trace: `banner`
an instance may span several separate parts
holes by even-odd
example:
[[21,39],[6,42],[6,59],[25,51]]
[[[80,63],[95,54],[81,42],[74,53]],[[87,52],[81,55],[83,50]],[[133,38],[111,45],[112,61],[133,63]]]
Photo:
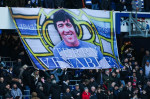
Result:
[[118,60],[117,44],[116,40],[116,36],[113,29],[113,17],[112,12],[106,11],[95,10],[85,9],[54,9],[34,8],[10,8],[10,11],[22,42],[32,62],[37,68],[42,69],[47,69],[62,68],[85,69],[102,69],[115,67],[120,69],[120,64]]

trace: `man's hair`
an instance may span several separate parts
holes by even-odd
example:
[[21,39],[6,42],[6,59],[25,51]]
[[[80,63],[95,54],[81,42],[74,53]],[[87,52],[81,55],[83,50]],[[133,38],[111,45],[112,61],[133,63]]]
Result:
[[64,22],[68,19],[69,19],[75,29],[75,24],[73,20],[71,15],[65,11],[64,10],[60,10],[56,12],[55,11],[53,21],[55,29],[58,30],[57,27],[56,23],[59,21],[63,21]]

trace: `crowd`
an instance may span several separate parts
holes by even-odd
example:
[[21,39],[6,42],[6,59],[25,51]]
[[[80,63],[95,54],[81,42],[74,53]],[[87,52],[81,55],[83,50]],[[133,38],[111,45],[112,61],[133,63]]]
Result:
[[[115,68],[103,70],[104,69],[96,70],[83,70],[77,69],[79,70],[65,69],[43,70],[39,70],[29,66],[28,61],[27,63],[28,58],[20,41],[18,37],[15,37],[11,35],[6,35],[4,32],[1,36],[0,41],[1,42],[0,47],[0,95],[5,99],[22,99],[23,95],[27,93],[23,90],[30,90],[31,96],[32,94],[32,99],[49,99],[49,95],[53,99],[60,99],[61,94],[63,99],[150,99],[150,55],[149,50],[145,50],[145,54],[140,54],[141,59],[139,62],[138,56],[136,52],[132,46],[131,42],[125,42],[121,49],[121,61],[124,68]],[[12,67],[10,66],[6,66],[1,58],[2,57],[10,57],[16,60],[16,64]],[[80,83],[76,84],[69,81],[72,80],[80,80]],[[74,84],[74,87],[69,86]]]
[[52,8],[68,8],[73,9],[86,8],[98,10],[107,10],[124,11],[142,11],[149,12],[150,10],[150,4],[149,0],[0,0],[0,6],[6,7],[4,6],[13,7],[35,7]]

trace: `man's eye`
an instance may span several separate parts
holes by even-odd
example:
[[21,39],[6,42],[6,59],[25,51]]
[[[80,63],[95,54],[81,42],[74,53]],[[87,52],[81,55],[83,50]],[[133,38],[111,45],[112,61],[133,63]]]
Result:
[[66,26],[71,27],[72,25],[73,24],[67,23],[66,22]]
[[59,24],[58,27],[63,27],[63,24]]

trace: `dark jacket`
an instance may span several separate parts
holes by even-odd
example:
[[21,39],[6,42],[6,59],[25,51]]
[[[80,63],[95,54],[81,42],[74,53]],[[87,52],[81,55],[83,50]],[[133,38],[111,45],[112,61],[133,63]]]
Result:
[[63,99],[71,99],[72,96],[71,93],[64,93],[63,95]]
[[125,87],[123,90],[123,91],[120,92],[119,95],[118,99],[130,99],[129,94],[129,93]]
[[91,96],[90,99],[98,99],[96,93],[95,92],[91,92]]
[[104,97],[103,93],[97,93],[96,96],[97,94],[97,99],[104,99]]
[[64,7],[64,1],[66,0],[55,0],[55,3],[56,7]]
[[[72,95],[74,99],[81,99],[81,92],[79,88],[79,90],[74,89],[72,92]],[[76,95],[79,93],[80,95]]]
[[113,96],[114,99],[119,99],[119,90],[114,90],[113,93],[114,98]]
[[142,94],[141,97],[141,99],[149,99],[147,94]]
[[150,99],[150,86],[147,86],[145,89],[148,96],[148,99]]
[[92,82],[90,82],[88,86],[90,90],[93,85],[96,89],[98,86],[98,85],[96,81]]
[[36,93],[37,91],[37,96],[41,99],[46,99],[46,97],[43,91],[39,89],[37,89]]
[[5,94],[4,93],[4,97],[5,99],[8,98],[12,98],[11,91],[12,90],[10,90],[6,88],[3,90]]
[[85,87],[87,87],[85,84],[81,83],[80,82],[79,87],[82,94],[83,92]]
[[5,92],[3,90],[5,89],[5,85],[7,84],[3,83],[0,82],[0,96],[5,94]]
[[102,10],[110,10],[111,8],[111,1],[109,0],[102,0],[101,5]]
[[67,88],[70,88],[69,85],[68,85],[63,82],[62,87],[62,92],[65,93]]
[[50,95],[51,84],[52,85],[50,82],[46,81],[43,85],[43,89],[44,89],[43,91],[47,97],[48,96]]
[[112,78],[110,74],[109,76],[105,74],[103,77],[104,81],[104,83],[109,89],[110,87],[112,82]]
[[45,9],[46,8],[54,8],[54,0],[44,0]]
[[52,99],[60,99],[60,96],[61,90],[60,86],[56,84],[52,84],[50,90],[51,95],[52,93]]
[[150,62],[150,55],[147,56],[146,54],[143,58],[142,63],[143,68],[144,67],[147,60],[149,60]]

